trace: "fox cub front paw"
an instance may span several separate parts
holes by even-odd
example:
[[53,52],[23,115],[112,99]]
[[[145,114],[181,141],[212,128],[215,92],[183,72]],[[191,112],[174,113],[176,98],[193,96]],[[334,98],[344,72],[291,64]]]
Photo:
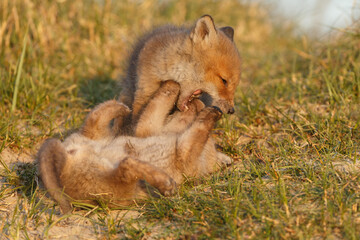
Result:
[[178,95],[178,94],[180,90],[180,86],[177,82],[170,80],[163,82],[160,89],[161,92],[166,95]]
[[215,107],[206,107],[200,112],[199,116],[199,120],[202,121],[207,121],[211,119],[215,120],[216,121],[220,119],[222,115],[221,109],[220,111],[219,108]]

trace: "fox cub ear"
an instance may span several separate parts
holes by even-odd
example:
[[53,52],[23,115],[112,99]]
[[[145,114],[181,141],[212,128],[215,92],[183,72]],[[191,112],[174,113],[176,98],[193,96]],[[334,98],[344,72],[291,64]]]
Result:
[[227,27],[223,27],[219,29],[222,31],[231,41],[233,41],[234,31],[234,29],[232,27],[228,26]]
[[190,34],[190,39],[195,43],[200,43],[204,41],[205,43],[209,43],[215,40],[217,36],[217,31],[213,20],[211,16],[209,15],[205,15],[200,18],[197,21],[194,28],[192,30]]

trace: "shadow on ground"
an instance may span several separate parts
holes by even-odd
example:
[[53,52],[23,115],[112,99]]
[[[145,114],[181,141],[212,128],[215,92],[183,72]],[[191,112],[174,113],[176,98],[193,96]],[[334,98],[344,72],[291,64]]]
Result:
[[119,95],[121,88],[119,82],[119,80],[115,80],[105,76],[97,76],[93,78],[81,80],[79,86],[79,92],[78,96],[84,100],[85,107],[91,108],[98,104],[110,99],[117,99]]

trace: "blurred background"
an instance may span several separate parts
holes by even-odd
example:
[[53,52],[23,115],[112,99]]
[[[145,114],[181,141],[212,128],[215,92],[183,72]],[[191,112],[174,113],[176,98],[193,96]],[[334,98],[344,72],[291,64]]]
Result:
[[274,6],[272,12],[274,16],[282,16],[285,18],[298,24],[298,28],[296,31],[300,34],[310,34],[311,36],[322,37],[329,36],[329,33],[333,30],[337,30],[349,26],[354,20],[359,19],[360,13],[360,0],[258,0],[259,3],[270,3]]

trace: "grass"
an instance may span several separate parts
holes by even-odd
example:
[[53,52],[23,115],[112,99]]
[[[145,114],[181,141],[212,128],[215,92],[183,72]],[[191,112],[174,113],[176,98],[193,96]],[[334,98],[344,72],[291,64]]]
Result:
[[[360,35],[358,23],[326,41],[319,42],[304,36],[294,36],[292,25],[273,23],[264,6],[231,0],[225,1],[100,1],[2,0],[0,6],[0,165],[0,237],[6,239],[24,239],[78,236],[86,238],[126,238],[243,239],[312,239],[316,238],[339,239],[359,239],[360,233],[360,107]],[[211,14],[219,26],[230,25],[235,28],[235,38],[243,59],[243,79],[236,94],[236,115],[223,117],[215,131],[219,147],[237,162],[233,166],[202,179],[189,179],[174,197],[155,199],[121,211],[81,205],[73,215],[60,216],[58,207],[39,185],[33,160],[37,150],[44,139],[54,136],[62,138],[72,129],[79,127],[90,108],[104,100],[116,98],[121,88],[117,79],[123,72],[127,54],[136,38],[146,30],[163,23],[190,24],[205,13]]]

